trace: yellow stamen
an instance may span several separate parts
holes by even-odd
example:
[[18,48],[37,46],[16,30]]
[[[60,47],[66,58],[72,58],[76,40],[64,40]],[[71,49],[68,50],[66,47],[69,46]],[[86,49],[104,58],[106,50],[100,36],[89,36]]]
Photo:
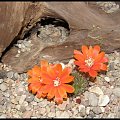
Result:
[[60,78],[57,77],[54,81],[53,79],[54,83],[54,86],[59,86],[60,84],[60,80],[59,82]]
[[93,66],[94,62],[94,59],[90,57],[89,58],[85,60],[86,66],[90,67]]

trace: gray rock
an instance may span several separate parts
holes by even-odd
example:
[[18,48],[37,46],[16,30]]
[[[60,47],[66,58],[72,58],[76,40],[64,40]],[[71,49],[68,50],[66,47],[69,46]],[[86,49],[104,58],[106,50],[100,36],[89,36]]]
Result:
[[67,103],[65,100],[63,103],[58,105],[59,110],[65,110]]
[[44,108],[39,108],[39,112],[42,116],[43,115],[46,113],[46,109]]
[[103,91],[99,88],[101,87],[93,86],[88,89],[89,91],[97,94],[100,95],[102,94],[103,96]]
[[117,96],[118,97],[120,97],[120,88],[114,88],[113,90],[113,94]]
[[95,117],[95,113],[91,110],[90,109],[89,116],[88,114],[87,118],[94,118]]
[[109,103],[110,99],[109,99],[108,95],[101,95],[100,94],[99,99],[98,105],[101,106],[105,106]]
[[92,111],[96,114],[98,115],[98,114],[102,113],[102,111],[100,107],[93,107]]
[[48,99],[44,99],[43,101],[38,103],[40,107],[46,107],[48,103],[49,104],[50,103],[46,100]]
[[114,69],[114,62],[111,62],[109,66],[109,71],[115,70]]
[[3,95],[1,91],[0,93],[0,103],[1,103],[3,99]]
[[68,112],[65,111],[61,113],[59,117],[60,118],[69,118],[70,117]]
[[98,97],[93,93],[89,93],[88,97],[89,101],[89,105],[93,106],[97,106],[98,104]]
[[8,79],[9,78],[12,78],[14,73],[13,71],[9,71],[7,74]]
[[34,99],[34,95],[33,95],[29,93],[28,93],[25,100],[28,102],[32,102]]
[[23,95],[20,97],[19,104],[22,104],[24,101],[26,97],[26,95]]
[[7,118],[7,115],[6,114],[2,114],[0,117],[1,118]]
[[0,79],[0,85],[3,81],[3,79]]
[[21,106],[20,105],[16,105],[15,108],[19,111]]
[[16,71],[13,76],[14,80],[18,79],[20,76]]
[[26,107],[22,105],[21,107],[20,105],[20,110],[22,113],[26,111]]
[[85,108],[85,106],[83,105],[79,105],[79,108],[80,116],[84,117],[86,113]]
[[1,92],[2,90],[3,92],[7,90],[8,87],[7,86],[5,83],[3,83],[1,84],[0,85]]
[[86,107],[86,113],[88,116],[91,109],[91,107]]
[[33,111],[26,111],[22,114],[22,118],[30,118],[32,115]]
[[18,104],[17,100],[14,98],[12,100],[11,98],[11,103],[16,104]]
[[3,96],[4,94],[4,96],[9,98],[10,96],[11,95],[7,92],[4,92]]
[[114,113],[110,113],[107,117],[108,118],[115,118],[115,114]]
[[104,81],[110,82],[110,78],[108,77],[103,78],[106,80]]
[[48,115],[48,117],[52,118],[55,117],[55,113],[53,112],[49,112]]

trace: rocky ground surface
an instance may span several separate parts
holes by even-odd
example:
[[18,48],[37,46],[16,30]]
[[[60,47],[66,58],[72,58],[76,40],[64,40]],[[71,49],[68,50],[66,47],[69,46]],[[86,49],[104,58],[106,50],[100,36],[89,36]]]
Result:
[[[0,112],[0,118],[120,118],[120,52],[114,51],[114,53],[108,54],[105,55],[109,58],[109,65],[108,63],[109,68],[106,74],[101,74],[97,77],[97,81],[95,82],[90,82],[89,80],[89,86],[87,90],[82,94],[75,97],[71,97],[66,100],[68,101],[64,101],[63,104],[57,105],[52,101],[51,102],[46,99],[39,99],[37,98],[32,94],[28,92],[28,85],[27,81],[28,77],[26,73],[18,74],[17,72],[13,72],[9,65],[8,66],[2,63],[0,63]],[[19,45],[16,45],[20,48],[19,55],[20,53],[21,52],[25,52],[30,50],[31,42],[30,43],[29,41],[25,43],[29,43],[24,47]],[[22,43],[23,45],[23,42],[19,42],[19,44]]]

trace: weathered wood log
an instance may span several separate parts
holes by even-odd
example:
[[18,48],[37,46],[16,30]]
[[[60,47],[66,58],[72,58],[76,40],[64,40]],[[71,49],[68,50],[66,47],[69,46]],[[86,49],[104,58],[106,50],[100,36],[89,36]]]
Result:
[[[80,49],[81,45],[85,44],[88,45],[92,45],[99,44],[104,51],[108,53],[112,52],[120,48],[120,12],[119,10],[109,14],[101,10],[97,5],[92,2],[89,4],[84,3],[86,2],[44,2],[38,3],[40,2],[36,2],[29,6],[24,19],[24,26],[22,31],[21,32],[21,36],[23,36],[26,29],[26,25],[29,20],[29,25],[33,26],[34,23],[38,21],[38,19],[47,16],[55,17],[56,18],[63,19],[68,22],[70,30],[70,34],[68,38],[64,42],[60,43],[50,43],[49,40],[47,44],[41,41],[40,42],[36,42],[37,37],[33,36],[31,36],[32,42],[34,44],[30,52],[24,53],[21,54],[19,58],[14,58],[17,53],[17,48],[14,47],[4,55],[2,61],[6,64],[11,65],[11,66],[15,71],[20,72],[24,72],[40,61],[40,59],[46,59],[49,61],[57,61],[57,60],[61,61],[68,60],[68,59],[73,57],[73,50],[76,49]],[[92,28],[97,28],[96,30]],[[48,57],[43,57],[43,56],[47,56]]]
[[24,19],[25,13],[26,9],[27,11],[28,5],[31,3],[27,2],[29,3],[23,2],[0,2],[0,57],[1,55],[1,54],[12,41],[18,34],[22,26],[22,23]]

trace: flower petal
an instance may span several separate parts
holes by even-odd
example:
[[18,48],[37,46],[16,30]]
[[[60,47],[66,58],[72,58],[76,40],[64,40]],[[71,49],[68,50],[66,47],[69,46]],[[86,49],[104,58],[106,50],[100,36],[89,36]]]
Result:
[[40,76],[41,70],[39,66],[35,65],[32,69],[27,72],[28,75],[31,76],[38,76],[36,77]]
[[97,72],[96,71],[91,69],[89,72],[89,75],[92,77],[96,77],[97,76]]
[[40,82],[40,78],[36,77],[33,77],[28,79],[28,83],[33,83]]
[[91,69],[96,70],[98,70],[99,72],[101,64],[99,63],[94,64],[91,68]]
[[44,67],[42,66],[47,67],[48,65],[48,61],[46,60],[41,60],[40,63],[41,67]]
[[37,92],[36,97],[40,98],[43,97],[43,98],[46,97],[47,94],[44,94],[42,90],[42,88],[39,88]]
[[48,99],[52,99],[55,95],[56,89],[55,87],[51,87],[49,90],[47,97]]
[[75,54],[74,57],[76,59],[81,63],[84,63],[85,60],[83,54],[79,55],[81,54]]
[[73,87],[70,85],[66,84],[62,84],[62,86],[65,90],[65,91],[69,93],[73,93],[74,91],[74,87]]
[[31,90],[34,95],[38,90],[39,89],[43,86],[42,85],[41,83],[33,83],[35,84],[30,84],[28,87],[28,89],[30,92]]
[[40,61],[41,69],[42,73],[43,71],[47,71],[47,68],[49,65],[47,60],[42,60]]
[[89,46],[88,55],[88,57],[93,57],[93,50],[92,46]]
[[102,63],[101,62],[100,66],[101,64],[100,69],[106,71],[107,69],[107,65],[106,65]]
[[63,101],[63,99],[61,95],[59,94],[58,89],[56,89],[55,94],[55,101],[59,104],[61,104]]
[[108,58],[104,57],[103,58],[100,62],[104,63],[107,62],[108,62]]
[[43,73],[41,74],[42,82],[42,83],[46,84],[50,84],[54,81],[53,80],[47,73]]
[[95,45],[93,49],[93,55],[95,58],[96,54],[97,56],[100,51],[100,46],[99,45]]
[[44,94],[48,93],[51,88],[53,88],[53,85],[51,84],[49,85],[48,83],[46,86],[45,84],[42,88],[43,93],[46,93]]
[[89,72],[90,70],[90,68],[88,67],[81,67],[79,68],[81,72]]
[[65,77],[70,75],[69,74],[73,71],[72,70],[70,67],[65,67],[67,68],[64,68],[62,72],[61,71],[61,75],[60,73],[58,77],[61,79],[67,78]]
[[62,65],[60,64],[56,64],[56,65],[53,69],[58,77],[59,73],[60,75],[62,71]]
[[61,83],[68,83],[74,80],[74,77],[72,76],[66,76],[66,78],[62,77],[64,78],[60,79]]
[[82,51],[83,55],[87,57],[88,51],[88,47],[84,45],[82,45]]
[[78,66],[81,66],[82,62],[81,64],[79,61],[74,61],[74,64]]
[[74,54],[82,54],[80,51],[76,50],[74,50]]
[[96,57],[94,62],[97,63],[95,62],[100,62],[104,57],[105,53],[104,52],[100,52],[102,53],[98,54],[98,56]]
[[60,95],[61,96],[63,97],[61,98],[66,98],[67,96],[66,89],[65,91],[64,87],[62,87],[62,85],[58,87],[58,91]]
[[54,79],[58,76],[57,75],[54,69],[52,69],[56,66],[49,66],[47,69],[47,74],[51,77],[49,78]]

